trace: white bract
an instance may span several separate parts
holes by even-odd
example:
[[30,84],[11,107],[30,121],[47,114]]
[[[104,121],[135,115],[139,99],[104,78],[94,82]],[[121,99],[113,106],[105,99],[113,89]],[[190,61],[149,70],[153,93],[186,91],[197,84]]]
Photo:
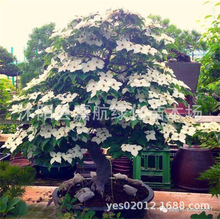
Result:
[[106,128],[98,128],[96,131],[96,136],[92,138],[93,139],[90,141],[95,142],[98,144],[99,144],[105,141],[107,138],[112,136]]
[[112,111],[116,110],[122,112],[126,112],[124,111],[132,109],[132,107],[131,103],[125,101],[114,99],[108,102],[110,102],[110,107],[108,108]]
[[141,149],[142,151],[142,146],[137,145],[133,144],[135,145],[127,144],[122,144],[121,147],[122,151],[125,151],[126,153],[126,151],[131,153],[132,155],[136,157],[138,154]]
[[53,162],[61,163],[61,158],[62,156],[61,152],[56,153],[54,152],[50,152],[50,155],[52,158],[50,161],[51,164],[55,163]]
[[157,133],[153,130],[149,130],[151,131],[145,131],[146,137],[148,141],[153,140],[157,140],[155,134]]

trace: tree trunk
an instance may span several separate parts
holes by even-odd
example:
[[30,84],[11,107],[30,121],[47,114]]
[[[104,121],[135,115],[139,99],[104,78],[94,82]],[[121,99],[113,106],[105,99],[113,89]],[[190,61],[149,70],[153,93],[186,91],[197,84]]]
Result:
[[98,191],[103,197],[105,186],[108,182],[109,182],[111,173],[111,167],[110,162],[102,152],[100,149],[100,147],[97,147],[95,143],[90,142],[89,146],[88,144],[88,149],[91,159],[95,162],[97,166],[97,171],[96,169],[97,176],[93,178],[93,182],[92,189]]

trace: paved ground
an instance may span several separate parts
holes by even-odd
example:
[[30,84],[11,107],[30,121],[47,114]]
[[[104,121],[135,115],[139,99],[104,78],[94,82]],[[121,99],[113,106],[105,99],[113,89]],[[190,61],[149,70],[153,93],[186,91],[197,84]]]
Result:
[[[207,214],[213,214],[213,218],[215,219],[220,212],[220,201],[216,198],[208,194],[194,193],[172,192],[155,191],[155,196],[153,200],[149,205],[149,209],[146,215],[146,218],[151,219],[178,219],[180,218],[185,219],[190,218],[190,214],[201,213],[202,211],[189,210],[189,205],[192,208],[197,207],[201,208],[207,208],[205,204],[210,206],[208,207],[213,209],[207,212]],[[35,186],[31,187],[27,187],[25,195],[23,198],[27,203],[32,205],[30,212],[27,216],[21,218],[27,219],[38,218],[44,219],[51,218],[55,218],[55,212],[56,214],[55,206],[51,205],[50,207],[46,207],[48,201],[51,197],[52,192],[56,187]],[[183,211],[166,211],[166,209],[162,211],[160,207],[163,205],[172,206],[176,203],[180,206],[181,201],[185,208]]]

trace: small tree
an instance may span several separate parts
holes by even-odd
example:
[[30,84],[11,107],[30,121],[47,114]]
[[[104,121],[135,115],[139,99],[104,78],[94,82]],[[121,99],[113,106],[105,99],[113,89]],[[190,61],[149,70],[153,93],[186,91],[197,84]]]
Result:
[[55,163],[59,165],[73,164],[83,158],[83,148],[88,149],[91,157],[97,165],[97,175],[93,180],[93,188],[103,194],[106,183],[108,183],[110,174],[110,162],[101,151],[101,147],[106,149],[114,157],[127,156],[131,158],[136,155],[144,148],[152,147],[161,148],[167,147],[168,142],[175,142],[180,145],[184,143],[188,133],[192,135],[192,129],[189,133],[188,128],[191,124],[191,119],[164,113],[164,108],[171,108],[173,104],[184,100],[184,92],[188,89],[184,83],[176,79],[172,71],[161,61],[164,55],[160,51],[164,49],[164,45],[171,41],[169,37],[165,35],[161,37],[156,26],[152,23],[147,23],[139,15],[121,10],[108,11],[105,15],[94,14],[87,17],[74,19],[66,28],[51,35],[53,42],[51,47],[47,49],[50,64],[45,72],[37,79],[33,79],[24,90],[23,94],[14,100],[11,111],[12,118],[21,120],[25,123],[30,118],[31,127],[25,126],[12,138],[7,141],[5,145],[12,152],[22,151],[35,159],[36,163],[40,163],[50,167]]
[[26,60],[26,62],[18,64],[22,72],[21,77],[21,86],[24,87],[32,79],[38,76],[43,73],[44,69],[44,64],[45,60],[44,58],[46,54],[45,49],[50,46],[52,41],[49,38],[51,35],[55,27],[55,23],[51,23],[38,28],[34,28],[32,34],[28,37],[30,37],[29,41],[27,43],[27,47],[24,52]]

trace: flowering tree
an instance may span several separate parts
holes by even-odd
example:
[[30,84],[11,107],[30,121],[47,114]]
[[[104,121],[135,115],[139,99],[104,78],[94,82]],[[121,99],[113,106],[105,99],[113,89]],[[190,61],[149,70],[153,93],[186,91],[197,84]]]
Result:
[[120,10],[108,11],[105,15],[94,14],[87,17],[74,19],[66,28],[51,35],[53,42],[51,47],[46,49],[49,67],[40,77],[31,81],[24,90],[21,96],[15,99],[11,106],[11,118],[21,120],[30,125],[26,125],[4,144],[12,152],[22,151],[27,154],[29,158],[34,158],[36,162],[47,166],[71,164],[82,159],[84,150],[88,150],[91,157],[97,164],[97,175],[93,180],[93,188],[102,194],[110,175],[110,163],[100,149],[105,148],[114,157],[125,155],[129,157],[136,156],[142,149],[150,146],[160,148],[166,147],[168,142],[184,143],[187,135],[194,135],[195,129],[191,127],[192,121],[188,118],[184,118],[179,115],[166,114],[164,108],[170,108],[176,103],[184,100],[184,93],[188,88],[184,83],[176,79],[172,71],[161,61],[165,55],[164,45],[173,42],[167,35],[159,36],[158,28],[138,15]]

